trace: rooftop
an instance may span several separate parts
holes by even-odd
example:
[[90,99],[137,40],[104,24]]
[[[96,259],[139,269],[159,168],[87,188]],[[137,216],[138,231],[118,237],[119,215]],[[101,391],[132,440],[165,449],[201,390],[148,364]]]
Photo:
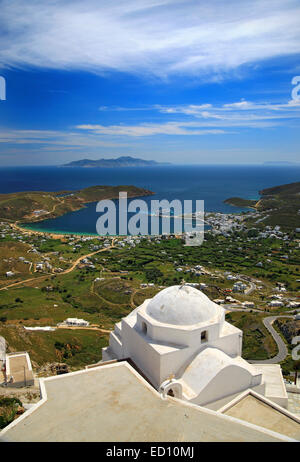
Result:
[[297,440],[300,440],[300,429],[299,418],[298,421],[293,419],[288,411],[284,412],[274,404],[270,405],[265,401],[267,401],[257,394],[253,392],[248,392],[243,398],[238,400],[231,406],[224,410],[224,414],[239,418],[257,425],[262,425],[267,428],[289,436]]
[[288,437],[249,423],[170,397],[164,399],[125,361],[97,367],[41,380],[42,400],[7,427],[0,433],[0,437],[7,441],[72,441],[90,441],[125,442],[140,441],[181,441],[291,441]]
[[210,321],[216,318],[216,322],[220,316],[222,309],[208,298],[207,296],[200,291],[188,285],[175,285],[167,288],[161,291],[152,298],[149,303],[146,310],[147,314],[157,321],[167,324],[187,326]]

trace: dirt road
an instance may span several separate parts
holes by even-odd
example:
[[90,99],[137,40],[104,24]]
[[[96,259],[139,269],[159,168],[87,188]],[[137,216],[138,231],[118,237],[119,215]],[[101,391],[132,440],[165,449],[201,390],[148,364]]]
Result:
[[[112,245],[110,246],[82,256],[77,259],[72,265],[71,267],[64,271],[60,273],[57,273],[57,275],[62,275],[67,274],[73,271],[79,263],[83,260],[101,252],[103,252],[113,248],[114,246],[114,238],[112,241]],[[51,276],[51,274],[47,274],[40,277],[34,278],[30,278],[25,280],[10,284],[6,286],[0,288],[0,291],[8,289],[12,287],[18,286],[24,284],[26,285],[26,283],[34,281],[36,282],[41,281]]]

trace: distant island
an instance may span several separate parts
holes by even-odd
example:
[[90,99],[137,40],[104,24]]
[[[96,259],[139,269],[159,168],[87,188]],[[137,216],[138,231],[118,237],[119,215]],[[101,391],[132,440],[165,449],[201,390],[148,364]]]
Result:
[[145,160],[128,156],[122,156],[124,157],[119,157],[115,159],[101,159],[97,160],[85,159],[75,161],[62,165],[62,167],[74,167],[95,168],[104,168],[127,167],[146,167],[160,165],[170,165],[170,163],[165,163],[157,162],[153,160]]

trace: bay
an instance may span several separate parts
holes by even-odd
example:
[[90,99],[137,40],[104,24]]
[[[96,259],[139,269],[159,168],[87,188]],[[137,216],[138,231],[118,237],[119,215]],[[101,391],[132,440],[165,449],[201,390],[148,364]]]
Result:
[[[47,191],[76,190],[95,185],[133,185],[154,191],[156,195],[143,198],[149,204],[152,199],[166,199],[170,201],[174,199],[185,200],[204,200],[205,212],[235,213],[245,210],[224,204],[224,199],[231,197],[241,197],[251,199],[259,199],[258,191],[265,188],[300,181],[300,168],[296,165],[273,166],[267,165],[169,165],[165,166],[126,168],[64,168],[55,166],[31,167],[10,167],[0,168],[0,193],[5,193],[21,191]],[[68,213],[58,218],[30,224],[30,228],[43,231],[54,232],[90,234],[96,234],[96,222],[99,216],[96,211],[96,203],[90,203],[84,208],[75,212]]]

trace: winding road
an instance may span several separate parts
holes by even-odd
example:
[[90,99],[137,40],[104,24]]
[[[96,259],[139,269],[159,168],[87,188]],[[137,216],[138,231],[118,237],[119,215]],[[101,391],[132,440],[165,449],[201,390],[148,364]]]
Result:
[[[264,360],[246,360],[250,363],[265,364],[275,364],[279,363],[285,359],[288,354],[288,350],[286,344],[278,333],[272,325],[275,320],[279,318],[289,318],[294,319],[294,316],[283,314],[285,315],[268,316],[263,319],[263,323],[266,328],[273,338],[277,345],[278,351],[277,355],[271,358]],[[231,304],[229,305],[223,305],[223,307],[226,311],[233,312],[237,311],[242,312],[248,311],[249,312],[258,312],[262,313],[262,310],[256,309],[234,308],[237,305]],[[248,290],[248,294],[255,290],[255,284],[251,283],[250,287]],[[294,311],[292,309],[289,313]]]
[[244,295],[248,295],[251,294],[255,289],[256,291],[256,286],[253,282],[249,282],[250,286],[250,287],[246,289],[244,293],[246,294]]
[[278,352],[275,357],[264,360],[248,360],[249,363],[266,364],[276,364],[284,360],[288,354],[288,350],[286,345],[284,341],[283,341],[281,337],[272,325],[275,320],[279,318],[295,318],[292,316],[280,315],[278,316],[270,316],[263,319],[263,323],[266,328],[272,336],[276,343],[278,348]]

